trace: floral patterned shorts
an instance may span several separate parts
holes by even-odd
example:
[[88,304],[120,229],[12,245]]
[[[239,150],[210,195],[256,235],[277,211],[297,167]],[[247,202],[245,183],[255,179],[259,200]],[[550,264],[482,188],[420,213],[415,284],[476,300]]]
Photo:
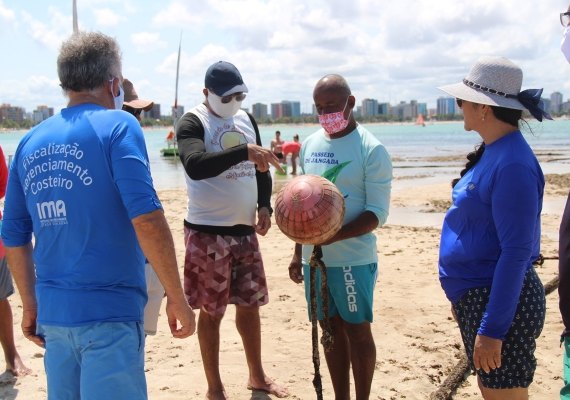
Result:
[[[484,387],[496,389],[526,388],[532,383],[536,365],[534,354],[536,347],[535,339],[541,334],[545,319],[546,306],[544,288],[534,268],[531,268],[525,276],[514,319],[503,342],[501,358],[501,367],[486,373],[482,370],[476,371],[481,381]],[[478,330],[489,299],[490,287],[471,288],[453,307],[457,316],[458,323],[469,362],[473,371],[475,370],[473,363],[473,349]]]

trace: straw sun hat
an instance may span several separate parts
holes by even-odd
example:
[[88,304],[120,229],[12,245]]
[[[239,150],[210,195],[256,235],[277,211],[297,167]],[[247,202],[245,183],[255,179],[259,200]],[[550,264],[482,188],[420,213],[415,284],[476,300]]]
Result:
[[487,56],[479,59],[462,82],[437,88],[456,98],[475,103],[520,110],[528,109],[534,117],[540,121],[544,118],[552,119],[544,110],[543,103],[541,99],[542,89],[529,89],[521,91],[523,75],[521,68],[506,58],[500,57]]

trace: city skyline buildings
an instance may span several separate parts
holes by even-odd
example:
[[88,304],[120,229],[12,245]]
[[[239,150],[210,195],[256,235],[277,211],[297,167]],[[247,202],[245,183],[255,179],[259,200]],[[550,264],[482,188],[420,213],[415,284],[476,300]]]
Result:
[[[123,75],[134,83],[140,95],[162,105],[165,115],[174,103],[178,49],[182,32],[178,102],[189,107],[203,100],[204,74],[210,64],[220,60],[230,61],[238,67],[250,92],[243,105],[250,108],[256,102],[271,104],[282,99],[300,101],[302,113],[312,113],[312,91],[317,80],[329,73],[337,73],[345,77],[357,99],[376,98],[379,103],[399,104],[401,100],[415,99],[433,109],[440,93],[436,87],[460,81],[479,57],[486,55],[506,56],[524,70],[523,88],[544,88],[546,94],[558,90],[567,98],[570,93],[570,82],[548,71],[568,69],[568,63],[559,50],[563,31],[558,15],[567,8],[552,0],[544,0],[539,8],[534,4],[509,0],[499,2],[467,3],[446,0],[432,4],[407,0],[393,5],[360,0],[347,4],[261,0],[223,3],[207,2],[197,7],[181,1],[150,2],[137,6],[130,1],[114,3],[78,0],[79,30],[103,32],[117,39],[123,52]],[[56,62],[59,46],[72,32],[72,11],[68,0],[56,0],[45,3],[0,1],[0,29],[3,35],[2,54],[26,54],[34,61],[25,63],[5,63],[0,88],[0,103],[8,103],[30,110],[41,104],[47,104],[57,112],[67,104],[57,77]],[[329,30],[332,22],[344,26],[343,32]],[[410,27],[408,11],[413,9],[417,17]],[[520,24],[521,20],[537,21],[536,25]],[[211,24],[221,20],[228,22],[223,24]],[[496,41],[497,37],[509,39]]]
[[[366,97],[359,104],[358,99],[354,111],[356,116],[360,117],[391,116],[401,120],[415,119],[420,113],[425,117],[457,115],[462,113],[461,109],[457,107],[454,97],[441,96],[437,98],[435,108],[430,108],[427,103],[419,102],[415,100],[403,101],[393,104],[386,102],[379,102],[376,98]],[[311,112],[301,112],[302,105],[300,101],[292,100],[281,100],[280,102],[266,103],[257,102],[243,109],[252,114],[257,120],[290,118],[294,119],[304,116],[317,114],[314,104],[311,104]],[[28,118],[35,123],[41,122],[54,114],[54,108],[47,105],[39,105],[34,109],[29,111],[24,108],[6,103],[0,103],[0,124],[7,119],[21,123]],[[564,101],[564,95],[559,91],[555,91],[547,98],[543,98],[545,108],[553,114],[570,113],[570,101]],[[161,104],[155,103],[152,109],[143,113],[143,118],[159,119],[171,116],[161,114]],[[176,113],[178,117],[184,114],[186,107],[179,104]],[[175,115],[175,107],[169,107],[171,115]]]

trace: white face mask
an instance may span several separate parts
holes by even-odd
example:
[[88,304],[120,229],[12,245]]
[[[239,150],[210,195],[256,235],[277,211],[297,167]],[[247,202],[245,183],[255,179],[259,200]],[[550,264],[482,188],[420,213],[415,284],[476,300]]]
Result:
[[[121,110],[124,102],[124,90],[121,84],[119,84],[119,91],[118,95],[114,98],[114,103],[115,109]],[[115,78],[110,80],[111,88],[111,92],[113,92],[112,88],[113,82]]]
[[570,26],[567,26],[564,31],[563,38],[561,44],[561,50],[568,62],[570,63]]
[[234,98],[228,103],[222,103],[221,97],[208,90],[208,98],[207,96],[208,103],[214,113],[221,117],[225,119],[233,117],[237,113],[241,107],[242,101],[238,101]]

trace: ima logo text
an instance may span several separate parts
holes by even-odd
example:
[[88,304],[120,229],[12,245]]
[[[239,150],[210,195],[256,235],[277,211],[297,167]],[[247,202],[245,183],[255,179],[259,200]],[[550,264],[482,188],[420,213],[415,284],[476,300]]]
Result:
[[38,216],[41,222],[42,226],[57,225],[62,225],[67,224],[67,215],[65,202],[62,200],[54,200],[38,203],[36,203],[37,213],[38,211]]

